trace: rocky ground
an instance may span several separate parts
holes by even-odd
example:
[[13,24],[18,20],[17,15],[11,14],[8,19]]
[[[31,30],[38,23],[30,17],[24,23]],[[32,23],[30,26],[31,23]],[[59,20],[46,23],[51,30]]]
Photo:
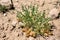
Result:
[[[15,8],[14,10],[10,10],[7,12],[3,14],[1,11],[0,15],[0,40],[60,40],[60,18],[58,18],[58,14],[60,14],[60,0],[13,0],[12,1],[13,1],[13,4]],[[17,12],[18,11],[22,10],[21,9],[21,4],[28,5],[33,4],[31,5],[38,4],[39,6],[39,11],[41,11],[45,10],[46,14],[50,13],[49,14],[48,17],[51,17],[53,20],[51,22],[55,27],[55,28],[53,32],[54,35],[53,36],[45,37],[45,38],[41,36],[37,36],[36,38],[30,37],[28,38],[24,36],[22,32],[20,27],[21,23],[17,21],[17,16],[16,18]],[[11,2],[11,0],[4,0],[0,0],[0,4],[4,5],[8,7],[10,7]]]

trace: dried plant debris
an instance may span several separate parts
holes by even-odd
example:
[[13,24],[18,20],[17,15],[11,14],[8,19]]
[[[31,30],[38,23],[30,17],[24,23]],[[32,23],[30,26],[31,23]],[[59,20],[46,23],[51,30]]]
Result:
[[47,23],[52,19],[48,18],[45,18],[45,11],[41,12],[38,10],[38,5],[33,5],[35,6],[31,5],[29,6],[22,6],[22,11],[18,12],[17,11],[17,16],[21,21],[21,22],[25,24],[25,25],[22,29],[22,30],[26,35],[26,36],[30,37],[28,36],[36,37],[38,35],[46,36],[46,37],[52,34],[53,33],[49,30],[53,29],[51,28],[51,24]]
[[15,9],[14,5],[12,0],[11,1],[10,10]]
[[56,18],[57,19],[59,19],[60,17],[60,12]]

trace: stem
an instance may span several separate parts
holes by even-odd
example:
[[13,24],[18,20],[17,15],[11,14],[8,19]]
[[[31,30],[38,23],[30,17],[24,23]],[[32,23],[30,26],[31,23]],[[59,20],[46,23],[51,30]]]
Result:
[[9,9],[15,9],[13,3],[13,1],[11,0],[11,8]]

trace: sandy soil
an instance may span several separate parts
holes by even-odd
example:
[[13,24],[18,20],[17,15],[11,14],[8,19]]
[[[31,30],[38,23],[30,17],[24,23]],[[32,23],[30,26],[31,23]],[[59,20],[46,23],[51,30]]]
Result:
[[[58,14],[60,13],[60,0],[13,0],[13,4],[14,4],[15,10],[10,10],[7,12],[3,14],[3,13],[0,13],[0,40],[60,40],[60,18],[54,19],[52,20],[53,24],[56,27],[53,32],[54,35],[53,36],[49,36],[49,37],[43,38],[42,36],[37,36],[36,38],[30,37],[29,38],[25,37],[25,35],[24,36],[21,30],[19,22],[17,21],[17,17],[16,16],[17,15],[17,11],[21,11],[21,4],[28,5],[32,4],[33,5],[33,4],[38,4],[39,5],[39,9],[41,11],[45,10],[46,13],[51,13],[50,17],[53,14],[57,16],[51,17],[54,18],[59,15]],[[53,10],[53,12],[50,11]],[[58,11],[55,10],[57,9]],[[16,11],[16,10],[18,10]],[[4,0],[3,0],[4,1]],[[7,3],[6,3],[7,4]],[[56,9],[55,8],[56,8]],[[54,10],[53,9],[54,9]]]

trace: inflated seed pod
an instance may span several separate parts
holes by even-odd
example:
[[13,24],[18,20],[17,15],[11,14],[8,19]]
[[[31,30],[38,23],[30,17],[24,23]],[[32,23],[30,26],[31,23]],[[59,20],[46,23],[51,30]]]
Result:
[[44,31],[44,29],[39,30],[43,33]]
[[27,28],[23,28],[22,30],[23,32],[27,32],[29,28],[25,27]]
[[30,35],[30,31],[31,33],[32,29],[28,29],[25,33],[28,38]]
[[44,33],[44,36],[48,37],[49,35],[50,34]]
[[33,37],[37,36],[35,35],[37,34],[33,31],[31,31],[29,35]]
[[29,37],[30,35],[26,33],[25,32],[26,37]]
[[49,33],[49,30],[46,30],[43,32],[48,33]]
[[33,36],[34,37],[36,37],[36,33],[34,31]]
[[26,33],[29,34],[32,30],[33,29],[29,29],[29,31],[28,29]]

